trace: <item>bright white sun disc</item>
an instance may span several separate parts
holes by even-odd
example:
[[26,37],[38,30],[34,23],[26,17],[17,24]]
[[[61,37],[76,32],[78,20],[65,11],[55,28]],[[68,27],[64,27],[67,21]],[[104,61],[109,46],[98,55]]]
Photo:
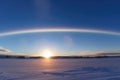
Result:
[[52,52],[48,50],[46,50],[45,52],[44,50],[43,57],[48,58],[50,58],[52,56]]

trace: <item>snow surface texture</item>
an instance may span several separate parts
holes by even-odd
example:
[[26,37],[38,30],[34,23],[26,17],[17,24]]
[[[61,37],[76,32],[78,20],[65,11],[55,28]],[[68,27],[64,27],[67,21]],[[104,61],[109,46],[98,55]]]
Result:
[[119,65],[120,58],[102,58],[100,59],[0,59],[0,80],[120,80],[120,63]]

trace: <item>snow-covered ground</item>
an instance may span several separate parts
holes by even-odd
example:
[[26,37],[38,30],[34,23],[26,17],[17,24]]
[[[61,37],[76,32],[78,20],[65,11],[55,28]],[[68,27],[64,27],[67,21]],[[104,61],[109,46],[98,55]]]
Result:
[[120,80],[120,62],[119,64],[120,58],[102,58],[100,59],[0,59],[0,80]]

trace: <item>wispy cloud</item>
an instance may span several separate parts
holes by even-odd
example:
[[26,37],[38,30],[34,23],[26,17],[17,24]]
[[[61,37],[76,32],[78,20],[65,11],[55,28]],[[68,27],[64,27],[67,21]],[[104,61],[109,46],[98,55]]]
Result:
[[112,51],[84,51],[77,54],[80,56],[110,56],[110,55],[114,56],[117,55],[115,56],[120,55],[120,50],[119,52],[115,51],[111,52]]
[[48,0],[34,0],[34,4],[36,9],[35,9],[38,17],[42,18],[43,19],[48,19],[50,17],[51,5],[50,1]]
[[87,50],[89,51],[85,50],[87,51],[83,51],[78,54],[78,55],[83,56],[96,56],[100,53],[104,53],[106,51],[91,51]]
[[11,52],[11,51],[5,48],[1,47],[0,48],[0,53],[7,53]]

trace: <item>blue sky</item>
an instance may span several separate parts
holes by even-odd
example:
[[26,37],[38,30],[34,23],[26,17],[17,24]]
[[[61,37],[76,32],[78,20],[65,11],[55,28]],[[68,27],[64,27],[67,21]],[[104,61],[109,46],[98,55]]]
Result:
[[31,28],[36,27],[36,28],[44,26],[51,27],[71,27],[88,28],[92,28],[110,30],[118,30],[119,32],[120,26],[119,20],[120,22],[120,9],[119,11],[120,4],[119,6],[120,1],[118,0],[102,0],[98,1],[94,0],[58,0],[60,1],[52,0],[12,0],[1,0],[0,3],[0,12],[1,10],[0,17],[0,30],[3,31],[20,29]]
[[[116,32],[120,32],[120,9],[119,11],[120,5],[119,6],[120,1],[118,0],[68,0],[1,0],[0,3],[0,32],[6,32],[11,31],[22,30],[42,28],[81,28],[88,29],[107,30]],[[82,33],[71,33],[65,32],[67,33],[41,33],[35,34],[35,33],[16,35],[10,36],[0,37],[0,44],[1,48],[6,50],[7,51],[11,49],[12,53],[18,54],[16,53],[34,54],[38,52],[40,52],[45,48],[50,48],[57,53],[64,53],[62,54],[70,53],[71,55],[80,53],[81,52],[86,52],[107,51],[111,52],[112,51],[119,51],[120,40],[120,36],[107,35],[103,34]]]

